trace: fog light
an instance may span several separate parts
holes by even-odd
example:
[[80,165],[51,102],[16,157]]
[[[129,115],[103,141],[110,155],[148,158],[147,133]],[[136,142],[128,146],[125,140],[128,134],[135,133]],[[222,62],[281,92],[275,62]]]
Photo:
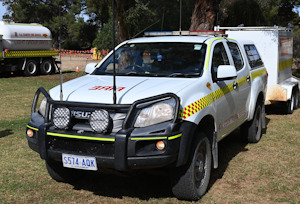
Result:
[[90,125],[93,130],[100,133],[104,132],[108,132],[107,131],[109,127],[110,118],[109,113],[105,110],[96,110],[91,114],[90,119]]
[[33,137],[34,133],[33,130],[29,129],[27,131],[27,136],[29,137]]
[[68,108],[62,107],[60,108],[56,108],[53,113],[53,123],[55,126],[56,127],[60,129],[67,129],[68,126],[70,122],[70,110]]
[[166,145],[165,144],[163,141],[158,141],[156,144],[156,148],[159,150],[164,150]]

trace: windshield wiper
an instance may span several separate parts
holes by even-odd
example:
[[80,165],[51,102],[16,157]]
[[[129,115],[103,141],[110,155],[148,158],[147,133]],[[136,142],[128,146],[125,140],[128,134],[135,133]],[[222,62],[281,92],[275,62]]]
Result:
[[133,72],[123,73],[120,75],[133,76],[158,76],[156,74],[144,73],[139,72],[135,72],[131,71]]
[[186,73],[188,74],[180,73],[173,73],[167,76],[170,77],[193,77],[200,76],[200,74],[198,73]]

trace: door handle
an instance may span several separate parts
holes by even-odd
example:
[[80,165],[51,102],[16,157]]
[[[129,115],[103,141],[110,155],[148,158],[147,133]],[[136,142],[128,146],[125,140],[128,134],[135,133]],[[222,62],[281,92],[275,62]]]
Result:
[[237,81],[233,82],[233,87],[235,90],[238,86],[238,83],[236,82]]
[[247,78],[247,82],[249,82],[251,78],[250,79],[250,75],[248,75]]

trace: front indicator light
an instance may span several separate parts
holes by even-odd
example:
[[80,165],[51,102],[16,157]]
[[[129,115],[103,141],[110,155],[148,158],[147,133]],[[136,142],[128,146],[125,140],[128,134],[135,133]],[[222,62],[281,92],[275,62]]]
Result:
[[69,125],[70,121],[70,110],[68,108],[62,107],[60,108],[56,108],[53,113],[53,123],[56,128],[63,129],[67,129]]
[[166,146],[164,142],[162,141],[158,141],[156,144],[156,148],[159,150],[164,150]]
[[33,137],[34,133],[33,130],[29,129],[27,131],[27,136],[29,137]]

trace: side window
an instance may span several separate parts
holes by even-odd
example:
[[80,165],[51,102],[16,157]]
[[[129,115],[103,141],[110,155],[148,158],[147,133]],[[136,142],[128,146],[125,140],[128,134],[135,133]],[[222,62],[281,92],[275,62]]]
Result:
[[234,63],[235,66],[237,70],[238,71],[242,69],[244,65],[244,62],[239,48],[237,44],[232,42],[228,42],[228,46],[230,50]]
[[230,65],[226,51],[224,47],[223,43],[219,43],[215,45],[213,53],[212,64],[212,75],[215,80],[217,75],[216,75],[219,65]]
[[263,65],[263,63],[257,50],[255,46],[255,45],[251,44],[253,45],[249,44],[251,45],[244,45],[244,46],[251,68],[255,68]]

